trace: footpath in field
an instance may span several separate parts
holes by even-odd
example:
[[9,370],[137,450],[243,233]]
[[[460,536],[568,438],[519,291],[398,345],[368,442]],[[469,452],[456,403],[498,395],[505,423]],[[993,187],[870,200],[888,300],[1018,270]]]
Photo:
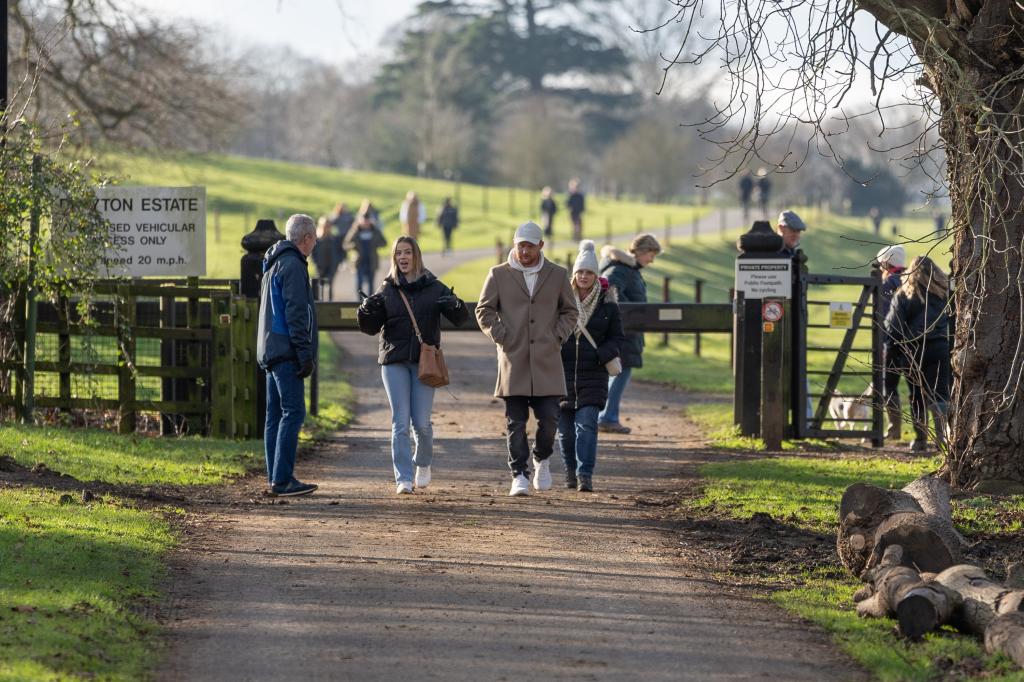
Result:
[[[713,210],[693,223],[672,225],[669,230],[669,237],[673,244],[683,243],[695,234],[703,236],[714,235],[743,226],[750,221],[743,218],[743,210],[735,208]],[[440,278],[446,272],[460,265],[482,258],[492,256],[497,260],[495,247],[458,250],[444,257],[434,251],[423,253],[427,268]],[[334,301],[358,300],[355,290],[353,265],[350,257],[349,263],[339,272],[334,281]],[[380,268],[377,274],[377,282],[383,279],[388,270],[390,242],[398,235],[398,225],[388,226],[389,247],[380,249]],[[545,243],[546,253],[564,253],[568,250],[575,250],[579,244],[565,239],[556,239],[552,244]],[[603,232],[583,235],[596,241],[598,252],[605,242]],[[505,232],[499,235],[505,244],[509,241],[518,225],[510,224]],[[467,300],[475,300],[478,291],[458,293]],[[663,228],[659,230],[650,230],[662,241],[666,232]],[[629,242],[630,236],[613,237],[615,243]],[[421,228],[425,230],[440,229],[431,223]],[[458,244],[458,229],[453,240]],[[755,220],[753,210],[749,220]]]
[[457,400],[440,390],[435,407],[435,481],[412,496],[396,497],[390,470],[389,414],[375,359],[376,340],[357,334],[340,334],[359,403],[354,426],[299,465],[298,475],[321,483],[319,494],[283,505],[247,503],[211,510],[175,570],[170,645],[162,680],[387,679],[506,680],[529,679],[732,679],[839,680],[862,679],[862,674],[834,652],[824,636],[747,593],[717,584],[681,555],[673,529],[646,505],[677,488],[685,470],[699,458],[700,436],[678,416],[686,400],[682,394],[651,385],[633,387],[627,409],[634,435],[602,438],[594,495],[559,488],[525,498],[507,498],[509,479],[504,461],[502,406],[490,397],[495,375],[494,349],[478,332],[450,333],[445,340]]

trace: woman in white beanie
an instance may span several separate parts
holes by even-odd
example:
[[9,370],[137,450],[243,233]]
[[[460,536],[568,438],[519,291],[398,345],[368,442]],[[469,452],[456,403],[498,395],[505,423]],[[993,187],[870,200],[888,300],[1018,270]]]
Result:
[[558,435],[565,467],[566,487],[587,493],[593,490],[592,478],[596,459],[598,428],[598,415],[607,400],[609,373],[621,372],[620,345],[624,338],[615,291],[604,278],[598,277],[598,262],[593,241],[585,240],[580,243],[580,249],[573,270],[571,282],[579,315],[575,331],[563,344],[561,354],[567,392],[560,405]]

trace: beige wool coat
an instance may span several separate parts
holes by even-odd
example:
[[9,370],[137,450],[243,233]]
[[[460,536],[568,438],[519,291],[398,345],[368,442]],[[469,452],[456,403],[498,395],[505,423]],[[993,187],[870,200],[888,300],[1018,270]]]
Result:
[[566,390],[560,351],[562,343],[574,330],[579,315],[566,268],[546,260],[538,275],[533,297],[529,295],[524,274],[507,263],[493,267],[487,276],[476,307],[476,315],[480,328],[497,345],[498,373],[495,397],[522,396],[565,396]]

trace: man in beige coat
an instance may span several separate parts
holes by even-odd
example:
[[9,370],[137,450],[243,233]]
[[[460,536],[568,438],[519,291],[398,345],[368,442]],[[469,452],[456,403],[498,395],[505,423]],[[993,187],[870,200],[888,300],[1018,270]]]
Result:
[[507,262],[490,269],[477,304],[476,315],[480,328],[497,345],[498,377],[494,396],[505,399],[509,464],[513,478],[510,496],[529,494],[530,454],[526,428],[531,407],[538,422],[533,451],[534,468],[533,483],[537,491],[551,488],[549,458],[553,451],[559,413],[559,400],[566,392],[560,352],[562,343],[574,330],[579,315],[566,269],[544,259],[542,229],[531,221],[518,226]]

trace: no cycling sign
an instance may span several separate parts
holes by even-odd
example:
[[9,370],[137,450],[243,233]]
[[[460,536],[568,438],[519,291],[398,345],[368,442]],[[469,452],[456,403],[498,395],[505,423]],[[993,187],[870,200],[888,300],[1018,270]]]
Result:
[[110,186],[95,189],[97,208],[102,216],[110,222],[107,252],[104,259],[108,276],[202,276],[206,274],[206,192],[203,186],[181,187]]

